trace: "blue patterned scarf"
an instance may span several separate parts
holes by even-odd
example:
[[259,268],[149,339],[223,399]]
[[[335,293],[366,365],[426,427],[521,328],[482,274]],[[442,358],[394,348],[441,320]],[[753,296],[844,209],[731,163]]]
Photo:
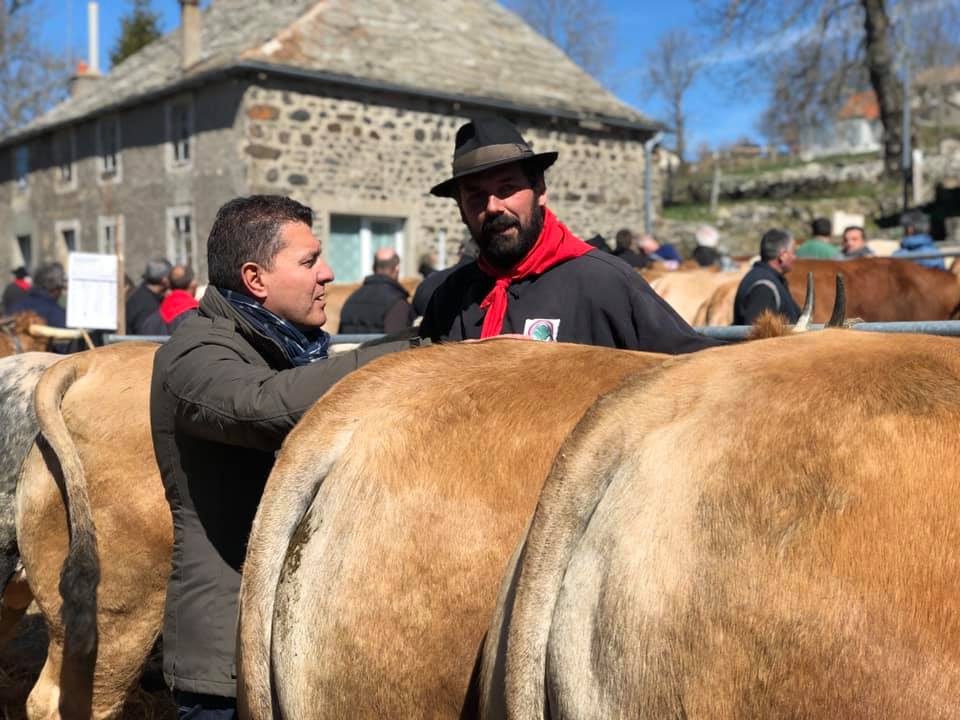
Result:
[[271,312],[249,297],[241,293],[218,288],[220,292],[231,305],[237,311],[260,332],[278,343],[287,358],[293,366],[303,366],[328,357],[330,335],[322,330],[317,330],[317,336],[312,340],[289,322]]

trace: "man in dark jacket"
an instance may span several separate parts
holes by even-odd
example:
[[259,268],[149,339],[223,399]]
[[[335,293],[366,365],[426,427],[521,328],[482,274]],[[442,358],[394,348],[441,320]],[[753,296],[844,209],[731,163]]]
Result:
[[198,303],[195,297],[198,286],[192,269],[183,265],[176,265],[171,269],[168,279],[170,291],[163,299],[159,307],[141,323],[141,331],[143,335],[158,336],[169,335],[188,317],[197,313]]
[[28,311],[32,311],[43,317],[48,326],[62,328],[66,327],[66,312],[59,302],[67,285],[65,272],[62,265],[57,262],[40,266],[36,271],[33,284],[24,296],[14,303],[9,310],[11,314]]
[[290,199],[276,196],[255,196],[231,200],[219,210],[208,240],[209,283],[196,316],[187,318],[155,356],[150,409],[154,449],[173,516],[174,543],[163,630],[165,678],[172,687],[182,718],[232,718],[236,691],[234,659],[240,570],[252,521],[277,450],[287,434],[313,402],[342,377],[375,357],[411,346],[407,343],[391,343],[327,357],[329,336],[319,328],[325,321],[325,286],[334,276],[321,256],[321,245],[312,232],[312,210]]
[[130,296],[126,302],[126,333],[132,335],[141,335],[150,334],[143,327],[144,323],[159,307],[168,289],[168,277],[171,270],[170,262],[162,258],[153,258],[147,262],[143,276],[143,281]]
[[623,228],[617,232],[615,237],[616,245],[613,254],[631,266],[637,268],[643,268],[653,263],[644,256],[636,251],[637,243],[637,239],[633,232],[627,228]]
[[398,282],[400,267],[400,259],[393,248],[386,247],[376,250],[373,266],[373,274],[366,277],[362,286],[348,297],[342,308],[339,330],[341,334],[395,333],[412,326],[416,316],[408,300],[409,292]]
[[9,285],[3,290],[2,300],[0,300],[0,314],[7,312],[22,299],[26,296],[31,287],[31,283],[27,269],[22,265],[11,272],[13,278]]
[[457,133],[452,178],[431,189],[432,194],[457,200],[461,215],[480,251],[477,261],[452,272],[434,294],[421,324],[421,335],[436,340],[489,337],[501,334],[519,334],[536,340],[572,342],[671,353],[687,352],[718,344],[697,334],[669,307],[629,265],[617,258],[596,250],[575,236],[547,209],[544,170],[556,160],[557,152],[535,154],[512,124],[501,118],[487,118],[463,125]]
[[796,242],[789,232],[779,229],[771,229],[762,236],[760,247],[760,259],[742,279],[735,296],[734,313],[734,325],[750,325],[766,310],[782,314],[789,323],[797,323],[801,311],[791,296],[785,275],[792,269],[796,256]]

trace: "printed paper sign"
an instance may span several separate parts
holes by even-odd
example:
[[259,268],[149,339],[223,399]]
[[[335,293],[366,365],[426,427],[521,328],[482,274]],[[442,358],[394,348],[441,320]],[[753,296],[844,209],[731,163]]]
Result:
[[115,330],[117,326],[118,280],[118,257],[114,255],[75,252],[69,254],[68,265],[67,326],[73,328]]

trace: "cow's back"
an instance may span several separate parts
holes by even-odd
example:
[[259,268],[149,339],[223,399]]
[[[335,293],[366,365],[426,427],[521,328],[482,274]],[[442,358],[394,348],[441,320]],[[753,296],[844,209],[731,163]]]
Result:
[[805,278],[809,271],[814,275],[816,297],[813,322],[824,323],[829,319],[835,299],[835,277],[839,272],[845,279],[846,316],[872,322],[942,320],[951,319],[960,301],[960,283],[953,273],[923,266],[915,262],[903,259],[864,257],[845,261],[823,260],[797,260],[790,274],[790,290],[795,300],[802,305],[805,289]]
[[[960,712],[960,601],[953,590],[960,580],[952,539],[959,535],[960,473],[952,454],[960,415],[960,356],[946,338],[862,336],[837,331],[715,351],[636,382],[598,403],[568,440],[546,486],[529,534],[513,613],[505,684],[513,718],[539,717],[547,694],[552,717],[770,717],[950,717]],[[606,457],[596,451],[615,443]]]
[[[325,478],[289,546],[273,612],[272,674],[283,717],[459,717],[467,700],[471,676],[503,570],[533,508],[540,487],[562,438],[597,395],[616,386],[625,375],[663,361],[661,356],[574,345],[550,345],[504,340],[467,345],[437,347],[389,356],[354,373],[319,401],[287,440],[268,485],[251,541],[251,553],[270,527],[258,527],[285,474],[295,478],[309,471],[313,448],[328,448],[337,433],[350,432],[350,439]],[[251,608],[243,605],[243,622]]]

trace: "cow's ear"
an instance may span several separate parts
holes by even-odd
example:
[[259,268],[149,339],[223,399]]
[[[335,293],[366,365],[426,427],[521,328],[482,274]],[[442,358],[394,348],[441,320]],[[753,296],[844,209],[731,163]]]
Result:
[[267,298],[268,290],[264,282],[263,269],[259,264],[252,262],[246,262],[241,268],[241,277],[244,285],[248,293],[255,298],[263,300]]

